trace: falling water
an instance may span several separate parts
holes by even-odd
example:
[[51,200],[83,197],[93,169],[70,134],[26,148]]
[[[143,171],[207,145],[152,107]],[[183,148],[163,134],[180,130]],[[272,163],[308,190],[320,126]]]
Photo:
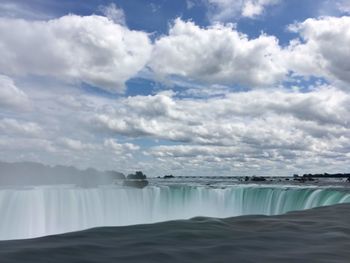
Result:
[[72,186],[38,187],[23,189],[0,189],[0,240],[30,238],[85,229],[100,226],[118,226],[148,223],[179,219],[186,219],[197,216],[226,217],[255,214],[273,215],[285,213],[289,211],[306,209],[321,206],[350,202],[350,193],[345,191],[332,189],[271,186],[241,186],[237,185],[221,189],[209,188],[198,186],[153,186],[142,189],[122,188],[115,187],[79,188]]

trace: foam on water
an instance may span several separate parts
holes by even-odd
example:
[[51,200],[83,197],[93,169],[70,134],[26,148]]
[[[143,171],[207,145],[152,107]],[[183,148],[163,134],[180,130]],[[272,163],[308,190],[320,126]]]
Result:
[[149,223],[179,219],[186,219],[198,216],[218,217],[220,218],[251,214],[273,215],[285,213],[289,211],[309,209],[315,207],[350,202],[350,192],[333,189],[308,187],[304,188],[297,187],[236,185],[225,188],[210,188],[199,186],[153,186],[142,189],[122,188],[115,187],[79,188],[72,186],[38,187],[22,189],[0,189],[0,239],[5,240],[30,238],[74,231],[101,226],[118,226]]

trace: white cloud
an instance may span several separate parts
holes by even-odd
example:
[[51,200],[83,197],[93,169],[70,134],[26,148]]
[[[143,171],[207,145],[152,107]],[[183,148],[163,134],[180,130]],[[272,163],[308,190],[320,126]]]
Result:
[[176,75],[188,79],[210,83],[223,84],[237,84],[250,86],[267,86],[272,85],[280,81],[288,71],[283,66],[283,61],[281,55],[281,50],[275,37],[262,35],[255,39],[250,39],[245,35],[238,32],[231,26],[218,25],[206,28],[201,28],[190,21],[186,22],[180,19],[176,19],[167,36],[163,36],[155,42],[154,49],[150,66],[156,73],[161,76]]
[[342,17],[324,17],[317,19],[307,19],[306,21],[289,26],[291,30],[300,34],[302,41],[298,42],[294,41],[289,47],[286,58],[289,64],[289,68],[299,75],[304,76],[312,76],[323,77],[331,81],[340,81],[349,84],[350,80],[350,17],[346,16]]
[[116,152],[121,153],[128,151],[136,151],[140,149],[140,147],[134,144],[130,143],[119,143],[114,139],[106,139],[104,142],[104,146],[107,147],[111,148],[112,150]]
[[42,76],[50,76],[71,81],[82,81],[107,90],[122,92],[124,88],[124,82],[135,75],[138,71],[142,69],[148,60],[151,52],[152,46],[146,33],[138,31],[133,31],[105,17],[92,15],[88,16],[67,15],[60,18],[47,21],[29,21],[17,19],[0,18],[0,52],[2,56],[0,63],[0,72],[11,75],[25,75],[30,74]]
[[287,47],[280,47],[277,38],[263,34],[254,39],[250,39],[245,35],[239,32],[231,25],[218,24],[205,28],[201,28],[193,22],[176,19],[170,29],[169,34],[161,37],[155,41],[152,57],[149,65],[160,79],[169,79],[173,76],[180,77],[189,82],[199,82],[206,85],[216,84],[223,85],[242,85],[248,88],[262,88],[274,86],[287,79],[292,72],[292,77],[298,76],[305,77],[313,76],[323,78],[339,86],[347,88],[350,82],[350,16],[341,17],[323,17],[316,19],[308,19],[303,22],[293,24],[289,26],[290,30],[298,34],[299,38],[293,39]]
[[267,7],[272,6],[278,4],[281,0],[204,0],[207,2],[209,11],[208,10],[209,19],[213,22],[223,22],[227,21],[241,17],[254,18],[260,15],[262,15]]
[[4,119],[0,119],[0,130],[1,130],[3,134],[8,134],[12,135],[17,134],[28,136],[38,136],[42,135],[43,130],[42,129],[37,123],[24,121],[19,121],[15,119],[7,118],[2,118]]
[[[17,87],[11,78],[0,74],[0,104],[3,110],[0,121],[0,159],[13,160],[35,160],[52,163],[64,163],[125,171],[132,168],[142,169],[160,174],[172,169],[180,169],[183,174],[210,171],[222,171],[227,174],[233,171],[281,171],[306,172],[345,167],[349,166],[350,138],[350,93],[338,84],[350,83],[349,74],[349,17],[310,19],[290,27],[302,37],[298,40],[293,40],[290,46],[282,48],[275,37],[263,35],[253,40],[240,33],[232,26],[217,25],[205,28],[177,19],[167,35],[160,37],[154,44],[153,58],[147,63],[153,48],[146,33],[132,31],[104,17],[96,16],[83,17],[67,16],[58,19],[37,22],[14,19],[0,19],[1,43],[7,45],[1,51],[0,72],[17,75],[40,75],[49,77],[49,81],[45,82],[40,79],[23,87],[26,93]],[[108,89],[121,90],[124,81],[136,74],[146,64],[151,67],[157,75],[169,78],[175,74],[177,83],[186,82],[180,92],[164,91],[153,95],[110,98],[88,94],[78,89],[73,90],[69,87],[59,87],[52,77],[83,81]],[[285,78],[289,70],[293,70],[295,75],[324,77],[332,83],[328,85],[290,89],[271,87]],[[247,85],[250,91],[232,93],[231,84]],[[35,110],[7,112],[25,106],[30,102]],[[25,49],[26,44],[15,39],[27,40],[29,48]],[[192,89],[192,81],[198,82]],[[134,52],[145,47],[139,54]]]
[[340,12],[350,14],[350,0],[339,0],[336,4],[338,9]]
[[1,0],[0,9],[0,17],[18,18],[29,19],[47,19],[53,16],[50,13],[49,15],[46,9],[44,13],[44,11],[39,8],[38,9],[38,5],[34,6],[33,3],[28,3],[28,1],[23,2],[17,2],[13,0]]
[[116,108],[108,113],[98,114],[93,118],[91,124],[118,134],[133,137],[147,137],[170,140],[179,143],[187,143],[196,145],[219,146],[231,147],[236,145],[241,150],[246,147],[260,151],[265,149],[281,151],[310,151],[325,143],[329,150],[334,146],[334,138],[348,137],[350,130],[350,113],[350,98],[348,94],[330,87],[323,87],[312,92],[304,93],[281,91],[254,91],[228,94],[223,98],[216,98],[196,100],[187,99],[183,100],[177,99],[170,93],[163,93],[152,96],[138,96],[118,101]]
[[112,155],[116,156],[120,159],[125,160],[132,158],[133,158],[133,152],[140,150],[140,147],[137,145],[130,143],[118,143],[117,140],[109,138],[104,140],[104,146],[105,150],[113,152],[112,153]]
[[45,139],[35,138],[26,138],[18,137],[6,138],[0,137],[0,144],[2,151],[0,152],[0,156],[10,156],[12,151],[13,153],[12,158],[17,159],[18,155],[24,153],[26,150],[30,153],[39,153],[42,158],[46,154],[54,154],[56,151],[56,149],[51,141]]
[[252,18],[261,15],[264,11],[267,6],[275,5],[279,3],[281,1],[279,0],[246,0],[244,3],[242,10],[242,16]]
[[22,90],[17,87],[12,79],[4,75],[0,75],[0,108],[6,109],[10,108],[11,109],[15,108],[18,109],[27,109],[29,106],[29,101],[28,97]]
[[88,143],[83,143],[82,141],[74,139],[68,138],[64,138],[60,139],[60,143],[61,142],[63,146],[67,147],[69,149],[78,151],[87,150],[93,150],[98,148],[98,147],[92,144]]
[[[344,91],[328,86],[323,86],[306,93],[282,89],[254,90],[248,92],[230,93],[226,91],[219,97],[198,99],[177,97],[175,93],[169,91],[147,96],[138,96],[114,99],[75,94],[76,101],[66,96],[62,90],[31,97],[36,106],[35,113],[20,113],[13,117],[16,121],[4,121],[3,127],[0,139],[0,160],[35,160],[51,164],[70,164],[85,167],[91,166],[101,169],[116,169],[124,172],[133,169],[141,169],[151,175],[159,175],[173,169],[182,174],[221,171],[225,174],[242,171],[249,173],[263,169],[270,172],[276,169],[284,172],[298,170],[305,172],[337,166],[344,167],[349,163],[345,156],[350,150],[350,95]],[[19,127],[29,123],[40,123],[41,132],[39,139],[31,134],[7,129],[9,123]],[[62,98],[69,102],[62,105]],[[150,145],[158,145],[149,149]],[[147,154],[142,157],[141,152]]]
[[108,18],[117,24],[126,25],[125,19],[125,15],[123,9],[118,8],[114,3],[109,4],[111,5],[105,6],[101,6],[100,9],[103,14]]
[[[193,169],[198,171],[208,169],[216,171],[224,167],[238,171],[252,171],[266,168],[269,175],[274,168],[283,171],[290,170],[311,171],[319,171],[323,169],[330,169],[326,164],[333,165],[337,163],[340,165],[348,162],[345,155],[350,149],[350,99],[349,93],[329,87],[323,87],[308,93],[304,93],[281,91],[257,91],[229,94],[224,98],[215,98],[207,100],[181,100],[173,99],[174,105],[163,116],[151,117],[144,108],[141,116],[139,109],[133,109],[138,113],[129,118],[141,118],[143,122],[152,124],[157,123],[157,129],[153,129],[153,137],[176,141],[177,145],[161,145],[153,147],[149,152],[157,160],[168,166],[180,167],[184,170]],[[139,126],[133,129],[143,129]],[[170,133],[179,135],[174,137]]]

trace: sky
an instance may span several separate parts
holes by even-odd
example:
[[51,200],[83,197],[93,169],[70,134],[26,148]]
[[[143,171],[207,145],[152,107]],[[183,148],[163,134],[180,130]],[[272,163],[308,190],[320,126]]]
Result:
[[127,173],[142,169],[148,176],[175,175],[286,175],[312,173],[350,172],[350,0],[305,0],[301,1],[281,0],[109,0],[0,0],[0,160],[10,162],[30,161],[51,165],[70,165],[80,168],[92,167],[101,170],[114,170]]

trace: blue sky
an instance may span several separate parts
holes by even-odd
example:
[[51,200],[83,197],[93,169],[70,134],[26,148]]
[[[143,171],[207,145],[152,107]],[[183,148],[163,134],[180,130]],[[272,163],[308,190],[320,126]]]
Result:
[[[43,16],[54,17],[59,17],[71,13],[81,15],[101,14],[100,9],[101,6],[107,6],[114,3],[125,12],[127,25],[131,29],[138,30],[142,30],[150,33],[154,32],[156,36],[167,33],[171,21],[178,17],[192,21],[201,26],[207,26],[211,24],[207,12],[207,5],[205,1],[197,0],[193,0],[193,7],[189,8],[186,0],[173,1],[169,0],[146,1],[140,0],[125,1],[125,0],[114,1],[102,0],[78,1],[64,0],[60,1],[48,0],[36,0],[24,1],[17,0],[15,1],[3,1],[10,3],[16,3],[21,8],[29,9],[32,14],[32,18]],[[336,8],[335,1],[323,0],[318,1],[312,0],[306,0],[304,1],[282,1],[277,5],[270,7],[268,11],[261,16],[253,19],[234,16],[224,21],[227,22],[237,23],[238,29],[252,37],[258,36],[262,31],[279,37],[281,43],[286,43],[295,36],[286,32],[286,26],[296,21],[303,21],[308,18],[317,17],[323,15],[340,15],[345,13]]]
[[0,159],[6,161],[35,161],[52,165],[65,164],[83,168],[114,169],[125,173],[140,169],[151,175],[174,174],[212,174],[218,171],[227,175],[242,174],[286,175],[295,173],[333,171],[343,172],[349,164],[350,137],[349,90],[350,2],[346,0],[329,1],[246,0],[163,0],[155,1],[133,0],[105,1],[3,0],[0,4],[0,53]]

